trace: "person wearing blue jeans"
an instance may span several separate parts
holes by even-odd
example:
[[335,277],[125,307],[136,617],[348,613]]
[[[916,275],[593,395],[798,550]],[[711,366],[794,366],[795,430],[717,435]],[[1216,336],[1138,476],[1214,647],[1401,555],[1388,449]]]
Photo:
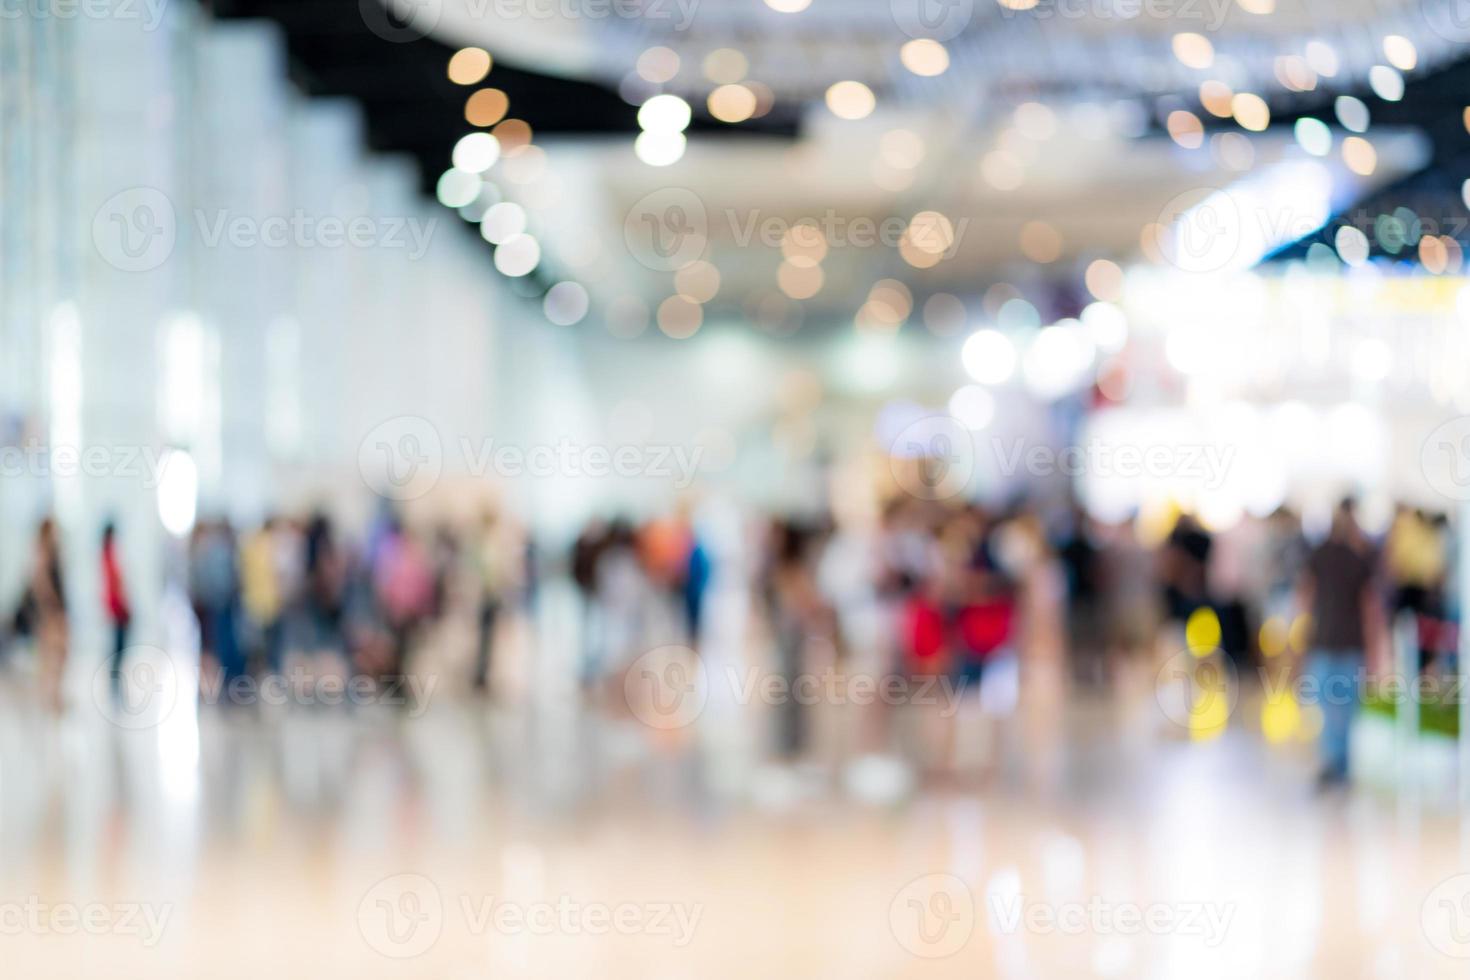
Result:
[[1343,501],[1334,514],[1329,536],[1312,552],[1304,568],[1302,586],[1304,606],[1311,610],[1314,639],[1313,651],[1304,667],[1315,689],[1306,700],[1317,702],[1324,716],[1319,748],[1323,767],[1318,781],[1326,787],[1347,781],[1350,771],[1349,744],[1351,724],[1358,707],[1359,676],[1365,665],[1365,617],[1373,600],[1373,562],[1363,535],[1356,522],[1352,501]]
[[1320,738],[1320,749],[1323,766],[1322,779],[1327,782],[1345,781],[1349,774],[1349,743],[1351,724],[1359,704],[1359,676],[1365,662],[1362,649],[1332,649],[1320,648],[1312,651],[1305,664],[1305,672],[1312,686],[1308,700],[1316,703],[1322,712],[1323,726]]

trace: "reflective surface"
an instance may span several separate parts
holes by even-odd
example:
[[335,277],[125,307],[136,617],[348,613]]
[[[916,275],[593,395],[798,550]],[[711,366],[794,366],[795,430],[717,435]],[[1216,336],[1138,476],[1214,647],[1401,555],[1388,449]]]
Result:
[[[616,697],[576,687],[567,589],[550,588],[535,622],[511,623],[499,703],[444,689],[423,704],[403,707],[179,707],[159,727],[128,731],[83,702],[56,720],[37,707],[24,663],[8,667],[0,710],[0,839],[6,957],[17,976],[213,977],[310,976],[743,976],[1463,977],[1470,936],[1470,879],[1463,878],[1470,831],[1446,811],[1362,790],[1316,793],[1310,747],[1269,747],[1243,725],[1208,743],[1189,741],[1160,711],[1148,668],[1104,694],[1071,690],[1043,652],[1027,652],[1017,708],[994,725],[997,765],[946,775],[911,773],[898,756],[862,754],[870,707],[828,704],[810,709],[815,749],[790,768],[768,763],[769,709],[708,704],[688,727],[653,729]],[[712,677],[725,657],[758,662],[762,644],[739,626],[740,605],[727,597],[717,618],[728,641],[707,653]],[[922,726],[911,705],[898,707],[883,724]],[[444,678],[458,677],[452,658],[439,654]],[[447,636],[420,656],[427,671]]]

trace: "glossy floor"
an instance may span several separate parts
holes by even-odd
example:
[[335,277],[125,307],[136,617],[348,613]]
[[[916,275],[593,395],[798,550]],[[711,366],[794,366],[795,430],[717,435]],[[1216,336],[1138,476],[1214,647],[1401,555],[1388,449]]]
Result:
[[57,720],[37,709],[24,675],[0,683],[0,946],[9,976],[178,978],[459,977],[1132,977],[1463,978],[1470,961],[1470,826],[1451,813],[1364,791],[1317,794],[1308,747],[1270,748],[1244,725],[1204,744],[1171,732],[1150,696],[1084,697],[1065,688],[1053,667],[1030,665],[1017,712],[1000,723],[1000,766],[989,774],[950,778],[912,773],[897,757],[860,752],[861,708],[812,708],[816,753],[793,769],[769,764],[770,710],[708,711],[687,728],[656,729],[563,683],[496,706],[448,690],[419,708],[206,708],[175,711],[163,726],[127,728],[80,704]]

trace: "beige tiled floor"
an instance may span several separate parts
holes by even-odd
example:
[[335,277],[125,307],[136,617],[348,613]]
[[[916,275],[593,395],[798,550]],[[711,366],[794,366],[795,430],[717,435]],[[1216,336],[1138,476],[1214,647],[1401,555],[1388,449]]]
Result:
[[[757,737],[768,719],[714,713],[675,736],[564,698],[499,709],[446,696],[417,719],[386,711],[180,712],[159,730],[124,731],[81,709],[55,721],[38,713],[14,681],[0,684],[0,946],[7,976],[148,978],[491,977],[857,977],[1422,978],[1470,976],[1470,915],[1470,820],[1368,792],[1316,795],[1306,747],[1271,749],[1243,725],[1212,743],[1189,743],[1157,725],[1148,700],[1086,700],[1063,691],[1038,667],[1009,730],[1008,764],[988,781],[928,781],[883,803],[860,802],[842,788],[853,761],[836,748],[794,773],[764,767]],[[821,732],[841,730],[841,717],[824,719]]]

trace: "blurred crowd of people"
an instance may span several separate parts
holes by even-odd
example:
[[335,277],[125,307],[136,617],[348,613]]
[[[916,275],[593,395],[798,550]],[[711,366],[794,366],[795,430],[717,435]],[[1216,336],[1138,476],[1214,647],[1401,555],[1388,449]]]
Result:
[[[238,678],[279,674],[292,665],[390,684],[405,673],[425,630],[444,621],[453,609],[468,609],[474,626],[467,681],[476,691],[490,690],[495,644],[502,609],[526,601],[536,579],[534,547],[516,523],[488,509],[471,528],[409,526],[394,509],[382,507],[359,539],[344,535],[330,516],[320,510],[301,518],[277,515],[245,531],[220,518],[200,519],[184,543],[177,585],[187,598],[197,632],[201,680],[218,688]],[[70,641],[70,615],[56,524],[47,518],[37,530],[29,572],[7,628],[3,650],[27,640],[34,649],[42,698],[53,711],[64,708],[63,678]],[[98,555],[112,688],[118,693],[131,641],[133,614],[129,584],[118,550],[118,528],[110,521],[103,529]]]
[[[710,608],[717,590],[738,597],[752,628],[736,660],[747,655],[790,690],[814,674],[859,676],[906,685],[903,710],[926,721],[900,722],[901,711],[876,711],[860,741],[877,751],[901,739],[904,723],[924,729],[915,751],[924,765],[945,769],[997,739],[1018,698],[1025,666],[1049,662],[1083,689],[1107,690],[1122,664],[1152,665],[1196,643],[1190,624],[1207,614],[1209,642],[1238,664],[1257,664],[1291,652],[1299,670],[1325,681],[1387,668],[1388,624],[1397,614],[1412,614],[1421,671],[1456,671],[1458,542],[1446,517],[1402,506],[1383,535],[1365,533],[1350,500],[1337,507],[1327,533],[1311,536],[1289,508],[1215,532],[1184,512],[1167,529],[1098,522],[1077,505],[1047,511],[1025,499],[1002,509],[900,495],[868,521],[758,517],[731,541],[712,538],[686,507],[638,523],[622,518],[589,521],[566,551],[545,562],[529,535],[511,518],[487,509],[472,525],[409,525],[394,508],[382,506],[361,535],[348,537],[327,514],[278,515],[244,531],[221,519],[200,520],[182,546],[180,580],[197,624],[201,674],[218,682],[282,672],[291,661],[387,683],[415,668],[415,653],[428,642],[456,644],[466,688],[486,693],[495,687],[497,641],[508,612],[529,610],[541,580],[564,572],[576,590],[581,610],[576,668],[584,692],[621,698],[628,671],[650,649],[679,644],[701,659],[711,647]],[[42,698],[60,710],[71,617],[56,524],[48,519],[36,531],[29,574],[8,623],[7,647],[25,638],[34,648]],[[114,691],[119,686],[133,620],[129,578],[118,553],[119,528],[106,524],[97,553]],[[787,697],[770,715],[769,752],[791,761],[813,752],[811,705]],[[1353,706],[1324,713],[1324,776],[1344,779]],[[454,616],[470,626],[456,634],[433,632]],[[937,695],[921,709],[914,693],[924,684]]]

